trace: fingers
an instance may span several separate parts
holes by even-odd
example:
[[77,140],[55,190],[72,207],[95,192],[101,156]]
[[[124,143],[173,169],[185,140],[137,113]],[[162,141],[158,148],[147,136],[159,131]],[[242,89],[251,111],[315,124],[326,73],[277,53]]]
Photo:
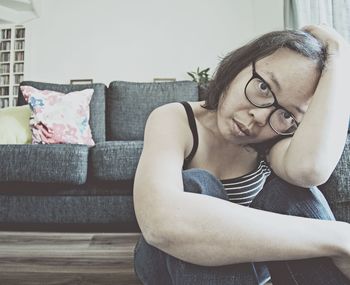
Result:
[[308,25],[303,27],[302,30],[307,32],[311,34],[318,39],[327,44],[329,43],[336,42],[341,42],[346,40],[335,30],[335,29],[324,23],[323,23],[319,25]]
[[303,27],[302,30],[311,34],[312,35],[325,45],[327,48],[328,53],[337,53],[340,48],[346,47],[349,45],[343,37],[334,29],[326,24],[322,23],[324,24],[316,25],[308,25]]

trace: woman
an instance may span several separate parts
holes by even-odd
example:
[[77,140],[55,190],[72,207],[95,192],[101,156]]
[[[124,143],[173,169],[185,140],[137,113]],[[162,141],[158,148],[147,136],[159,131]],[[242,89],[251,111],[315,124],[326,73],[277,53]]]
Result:
[[135,248],[135,271],[144,284],[263,284],[268,278],[267,267],[275,284],[350,284],[350,224],[337,222],[319,190],[312,185],[321,185],[329,178],[339,159],[345,143],[349,116],[349,95],[345,76],[349,61],[349,46],[337,32],[325,26],[308,26],[302,31],[286,31],[269,33],[231,53],[222,60],[208,89],[208,99],[204,102],[171,103],[160,107],[153,111],[146,122],[144,147],[137,169],[134,186],[134,201],[136,216],[143,235]]

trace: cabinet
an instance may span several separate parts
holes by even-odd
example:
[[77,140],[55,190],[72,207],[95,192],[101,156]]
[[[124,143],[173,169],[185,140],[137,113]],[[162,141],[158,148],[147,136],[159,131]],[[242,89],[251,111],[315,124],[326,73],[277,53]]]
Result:
[[23,81],[24,71],[25,47],[25,27],[17,25],[8,26],[0,25],[0,108],[12,106],[16,107],[19,89],[19,83]]

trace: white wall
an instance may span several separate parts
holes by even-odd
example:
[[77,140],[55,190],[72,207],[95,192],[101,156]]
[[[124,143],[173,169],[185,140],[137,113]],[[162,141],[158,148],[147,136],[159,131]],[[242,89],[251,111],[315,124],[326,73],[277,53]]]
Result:
[[40,17],[26,24],[26,50],[25,79],[48,82],[69,83],[69,79],[86,78],[93,78],[94,82],[108,83],[114,80],[139,81],[152,81],[156,77],[172,77],[178,80],[188,80],[187,71],[193,70],[198,66],[202,68],[210,67],[213,73],[220,57],[259,34],[272,30],[283,28],[283,0],[127,0],[46,0],[41,2]]

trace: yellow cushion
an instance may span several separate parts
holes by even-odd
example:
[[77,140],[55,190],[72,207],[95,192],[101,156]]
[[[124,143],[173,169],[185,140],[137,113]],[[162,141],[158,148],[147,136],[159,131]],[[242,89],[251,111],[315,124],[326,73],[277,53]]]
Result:
[[29,105],[24,105],[24,106],[4,108],[5,109],[0,109],[0,144],[29,144],[32,140],[32,136],[29,125],[29,120],[31,115],[31,111]]

